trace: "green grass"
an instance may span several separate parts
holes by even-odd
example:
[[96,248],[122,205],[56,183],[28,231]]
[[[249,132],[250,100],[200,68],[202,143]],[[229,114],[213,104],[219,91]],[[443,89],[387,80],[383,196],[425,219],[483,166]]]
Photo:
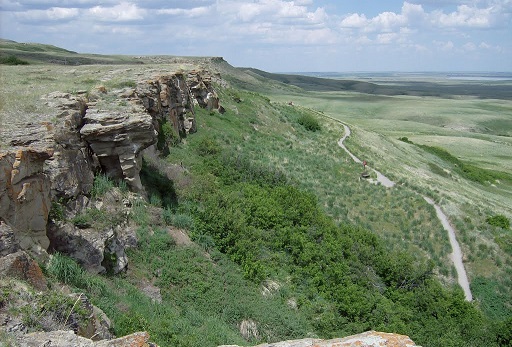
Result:
[[26,61],[21,59],[13,55],[8,55],[10,56],[4,56],[0,57],[0,64],[11,65],[27,65],[30,63]]
[[[486,345],[478,339],[491,338],[484,330],[489,324],[472,305],[464,302],[461,292],[451,289],[456,280],[449,258],[451,251],[447,236],[430,205],[419,194],[431,196],[441,205],[457,229],[479,307],[494,320],[491,307],[498,306],[501,318],[509,313],[511,259],[506,235],[486,224],[487,215],[502,214],[510,217],[510,185],[504,182],[482,185],[467,179],[453,167],[463,162],[478,173],[505,172],[512,166],[508,152],[512,142],[506,134],[511,103],[507,100],[399,96],[361,94],[353,91],[311,92],[229,67],[225,62],[205,61],[232,85],[216,87],[226,114],[196,109],[198,132],[169,148],[169,157],[144,161],[141,178],[152,203],[134,202],[130,222],[139,225],[139,248],[129,251],[130,265],[128,274],[112,278],[88,275],[67,263],[52,276],[90,294],[94,302],[112,318],[117,335],[146,328],[160,345],[249,344],[303,337],[308,333],[328,337],[375,328],[408,334],[419,344],[442,346],[455,339],[476,345]],[[99,83],[113,89],[130,87],[150,70],[156,75],[194,65],[193,60],[172,64],[74,66],[31,65],[27,66],[0,66],[6,83],[2,85],[2,121],[9,127],[18,121],[51,119],[51,110],[39,99],[50,90],[75,91],[77,79],[91,93]],[[324,115],[349,123],[354,134],[345,142],[350,150],[398,183],[392,190],[357,179],[362,171],[336,144],[343,132],[340,124]],[[316,202],[304,212],[292,202],[280,203],[278,190],[290,185],[297,189],[296,200],[306,195]],[[168,233],[167,225],[185,228],[197,245],[178,247]],[[285,222],[294,215],[294,208],[304,216],[315,211],[323,221],[286,229]],[[244,342],[237,328],[245,319],[257,322],[261,337]],[[163,303],[155,302],[141,291],[147,284],[159,288]],[[93,196],[112,189],[112,182],[99,177]],[[279,289],[270,297],[262,296],[263,286],[271,280],[279,284]],[[322,128],[309,132],[298,120],[306,118],[315,119]],[[402,137],[427,148],[440,148],[461,162],[453,162],[450,156],[397,140]],[[119,101],[109,93],[99,101],[106,106]],[[221,238],[222,232],[235,233],[228,239]],[[486,128],[485,121],[497,122]],[[287,306],[290,299],[298,308]],[[329,264],[330,270],[322,269],[322,264]]]

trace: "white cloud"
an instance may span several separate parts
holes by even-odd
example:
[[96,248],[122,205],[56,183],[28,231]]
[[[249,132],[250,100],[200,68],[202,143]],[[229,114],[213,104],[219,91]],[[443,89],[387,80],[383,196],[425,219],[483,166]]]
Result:
[[186,17],[191,18],[201,17],[207,15],[211,12],[211,8],[202,6],[204,7],[197,7],[189,9],[178,8],[166,9],[160,9],[155,12],[158,14],[173,15]]
[[474,43],[470,42],[467,43],[462,46],[462,47],[464,50],[469,51],[475,51],[477,47],[476,46]]
[[438,41],[434,40],[433,42],[437,47],[443,51],[449,51],[453,50],[455,45],[454,44],[452,41],[448,41],[442,42],[444,41]]
[[24,12],[15,12],[15,16],[21,20],[25,22],[60,21],[64,21],[71,20],[75,18],[79,15],[79,10],[75,8],[69,8],[53,7],[46,10],[32,10]]
[[393,42],[397,39],[398,35],[399,34],[393,33],[383,33],[377,35],[377,42],[380,44],[389,44]]
[[92,26],[92,30],[93,32],[99,34],[109,34],[109,35],[113,34],[128,35],[141,34],[141,31],[136,29],[132,26],[114,25],[98,25],[100,24]]
[[433,25],[444,27],[468,27],[489,28],[496,21],[498,13],[496,13],[495,8],[491,7],[480,9],[475,7],[471,7],[467,5],[459,5],[456,11],[446,14],[439,11],[434,11],[431,16]]
[[492,46],[486,43],[487,42],[482,42],[479,44],[479,48],[486,49],[492,49]]
[[110,7],[97,6],[90,8],[87,12],[92,18],[101,21],[108,21],[112,22],[129,21],[142,20],[146,16],[147,10],[139,8],[136,4],[129,3],[125,2],[122,2],[117,5]]
[[369,22],[369,21],[364,14],[360,15],[356,13],[352,14],[351,14],[345,18],[341,21],[341,27],[346,28],[363,28],[367,26]]

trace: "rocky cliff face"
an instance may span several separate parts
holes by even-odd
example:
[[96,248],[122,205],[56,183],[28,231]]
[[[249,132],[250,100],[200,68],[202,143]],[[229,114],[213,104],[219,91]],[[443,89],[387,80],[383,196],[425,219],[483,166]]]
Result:
[[205,71],[194,71],[186,73],[180,73],[172,75],[161,76],[155,80],[139,83],[137,87],[136,94],[145,109],[152,117],[154,126],[162,135],[165,124],[170,124],[175,133],[182,138],[197,131],[194,108],[197,106],[204,108],[222,110],[219,104],[219,100],[211,82],[211,76]]
[[[153,80],[139,81],[135,88],[108,90],[103,87],[89,93],[81,92],[74,94],[53,92],[43,97],[42,101],[53,110],[53,121],[18,125],[16,131],[0,130],[1,147],[0,152],[0,286],[16,283],[5,278],[18,278],[44,294],[49,288],[41,269],[32,257],[44,262],[49,259],[48,252],[60,251],[74,258],[87,269],[94,272],[121,272],[127,267],[126,247],[135,246],[137,242],[134,230],[129,225],[126,218],[134,201],[143,199],[145,193],[140,178],[142,151],[156,143],[166,124],[170,125],[178,139],[196,131],[195,107],[221,109],[209,75],[203,70],[157,77]],[[147,333],[139,333],[113,340],[108,328],[108,318],[96,308],[79,296],[83,310],[91,313],[86,325],[77,322],[75,331],[48,331],[28,334],[22,322],[9,314],[8,306],[18,299],[0,297],[0,328],[15,335],[15,346],[153,346]],[[92,193],[95,177],[99,172],[114,180],[124,181],[132,192],[122,197],[116,190],[98,200]],[[70,222],[75,217],[91,209],[101,210],[106,214],[118,216],[116,225],[97,227]],[[24,303],[28,307],[37,303],[35,299]],[[44,319],[52,322],[54,312]],[[17,292],[10,286],[9,293]]]
[[[54,91],[42,99],[54,112],[52,122],[20,124],[15,132],[0,131],[0,137],[8,146],[0,151],[0,254],[5,255],[23,249],[44,260],[48,250],[61,252],[71,255],[92,271],[103,272],[106,268],[102,265],[105,255],[112,253],[112,258],[119,260],[113,266],[114,272],[121,271],[126,265],[123,240],[119,235],[119,228],[112,227],[91,232],[62,221],[48,223],[50,210],[58,204],[66,221],[90,208],[91,191],[96,173],[102,173],[115,180],[125,181],[130,190],[144,196],[144,192],[139,175],[141,167],[141,152],[156,143],[164,124],[170,124],[180,138],[196,131],[195,107],[219,108],[219,103],[208,73],[203,70],[161,76],[152,80],[139,81],[136,87],[109,91],[102,87],[88,94],[84,92],[74,95]],[[91,247],[78,247],[85,244]]]

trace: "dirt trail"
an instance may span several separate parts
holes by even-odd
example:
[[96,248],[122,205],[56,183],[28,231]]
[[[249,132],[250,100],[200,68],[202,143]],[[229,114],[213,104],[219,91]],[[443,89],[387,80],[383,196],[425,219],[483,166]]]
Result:
[[[459,244],[456,238],[455,231],[449,222],[447,217],[439,206],[431,199],[425,196],[422,197],[435,208],[437,217],[441,222],[443,226],[448,233],[451,246],[453,251],[451,255],[451,258],[457,272],[458,282],[463,290],[467,301],[472,301],[472,295],[470,288],[469,281],[462,260],[462,252]],[[350,152],[343,143],[346,138],[350,136],[351,132],[349,127],[341,122],[345,130],[344,135],[338,142],[338,145],[347,152],[350,157],[357,163],[362,163],[362,161]],[[375,169],[371,169],[377,174],[377,181],[381,183],[384,186],[389,188],[394,186],[396,184]]]
[[[361,163],[362,165],[362,161],[354,155],[347,149],[343,143],[346,138],[350,136],[351,132],[349,127],[347,125],[343,124],[344,130],[345,130],[344,135],[338,142],[338,145],[347,152],[352,159],[357,163]],[[396,182],[394,182],[378,171],[368,166],[367,167],[377,174],[377,181],[381,183],[384,187],[390,188],[394,186]]]
[[465,297],[467,301],[472,301],[472,294],[470,290],[469,282],[464,266],[462,256],[462,252],[459,244],[456,238],[455,231],[449,222],[447,217],[442,210],[433,200],[429,198],[424,196],[424,199],[435,208],[437,216],[441,221],[443,226],[448,233],[451,246],[453,251],[451,255],[450,255],[456,269],[458,277],[458,282],[464,291]]

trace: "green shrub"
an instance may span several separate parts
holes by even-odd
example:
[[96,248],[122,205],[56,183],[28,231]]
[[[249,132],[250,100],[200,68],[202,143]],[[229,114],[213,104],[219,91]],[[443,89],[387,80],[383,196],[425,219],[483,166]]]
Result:
[[490,225],[501,228],[505,229],[509,229],[510,227],[510,222],[506,216],[502,215],[493,215],[495,216],[490,216],[486,218],[486,222]]
[[8,56],[4,56],[0,57],[0,64],[11,65],[28,65],[29,63],[30,62],[20,59],[14,55],[10,55]]
[[102,196],[111,189],[115,186],[113,180],[106,176],[107,175],[100,174],[95,177],[91,194],[94,197],[98,197]]
[[220,146],[218,143],[214,138],[210,137],[204,137],[199,143],[197,149],[198,154],[202,156],[206,156],[215,155],[219,153],[220,151]]
[[298,118],[298,123],[302,125],[309,131],[317,131],[321,129],[321,127],[317,119],[312,116],[308,114],[305,114]]
[[173,215],[172,211],[168,208],[164,208],[162,211],[162,219],[166,225],[172,225],[173,219]]
[[191,229],[193,226],[193,219],[190,215],[177,213],[173,216],[172,220],[172,224],[177,227],[183,229]]
[[150,204],[156,207],[161,207],[162,205],[162,200],[159,195],[153,194],[150,197]]
[[91,219],[88,215],[84,214],[79,214],[77,215],[71,219],[71,222],[77,227],[81,229],[89,228],[91,225]]
[[55,200],[51,202],[51,208],[49,212],[49,219],[55,222],[56,221],[63,221],[65,218],[65,209],[63,205],[62,206],[62,201],[55,201]]
[[169,147],[174,147],[178,145],[181,141],[181,137],[176,131],[171,123],[164,119],[163,121],[159,121],[160,128],[158,134],[157,148],[162,151],[164,155],[169,155]]
[[397,139],[399,140],[406,143],[413,144],[412,140],[411,142],[407,137],[401,137]]

